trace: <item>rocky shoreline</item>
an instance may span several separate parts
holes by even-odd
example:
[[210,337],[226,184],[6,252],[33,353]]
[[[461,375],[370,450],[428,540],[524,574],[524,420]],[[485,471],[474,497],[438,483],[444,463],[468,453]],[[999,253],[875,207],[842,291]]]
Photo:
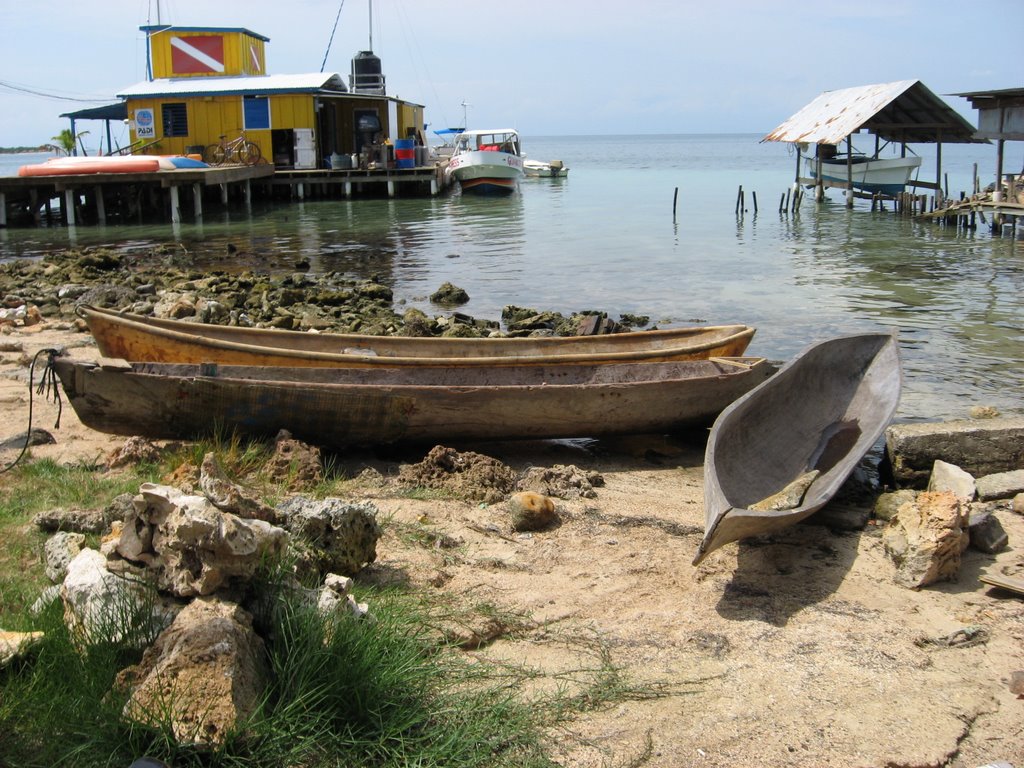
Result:
[[73,318],[76,305],[83,304],[187,321],[242,326],[379,335],[474,337],[547,335],[569,336],[626,331],[650,325],[648,317],[627,315],[615,320],[597,310],[568,314],[509,305],[503,309],[501,320],[473,318],[456,310],[470,299],[463,289],[445,282],[429,298],[440,311],[432,316],[416,308],[396,311],[392,289],[378,279],[355,280],[335,272],[310,274],[308,262],[298,262],[290,272],[197,270],[188,256],[171,247],[160,246],[135,253],[99,248],[60,251],[35,260],[21,260],[0,264],[0,324]]
[[[880,497],[876,488],[842,497],[804,525],[716,551],[696,570],[687,567],[702,533],[703,445],[650,436],[584,445],[556,443],[487,444],[485,456],[439,446],[407,465],[362,454],[336,458],[354,485],[346,486],[345,503],[372,504],[375,518],[388,521],[356,568],[329,566],[339,583],[316,596],[355,614],[340,574],[356,572],[359,586],[399,583],[437,601],[457,596],[527,617],[514,633],[488,622],[490,612],[454,643],[465,652],[500,663],[525,661],[539,669],[583,668],[593,661],[582,647],[557,644],[559,631],[577,637],[597,636],[624,674],[661,694],[589,712],[552,737],[552,754],[562,765],[589,766],[630,763],[657,768],[739,765],[805,768],[833,765],[969,768],[1024,756],[1024,672],[1020,652],[1024,636],[1024,607],[1011,588],[986,588],[982,576],[996,573],[1013,584],[1020,578],[1024,515],[1019,455],[1001,447],[995,460],[974,447],[957,456],[937,426],[906,425],[888,435],[900,457],[891,471],[908,488]],[[459,290],[452,285],[433,302],[444,310],[436,316],[396,311],[387,285],[332,275],[199,272],[170,250],[131,255],[88,248],[0,266],[0,354],[0,399],[9,410],[9,434],[23,425],[27,363],[36,349],[68,342],[72,355],[96,354],[74,309],[81,302],[182,319],[291,328],[408,335],[556,333],[646,325],[644,317],[612,320],[599,311],[569,317],[525,309],[521,328],[511,310],[504,324],[458,316]],[[56,444],[33,446],[33,456],[68,462],[112,456],[106,466],[116,467],[127,443],[86,429],[67,412]],[[237,497],[230,484],[194,469],[165,479],[175,493],[202,493],[200,519],[217,514],[207,507]],[[115,544],[134,559],[164,567],[168,558],[147,543],[157,539],[155,519],[144,504],[136,507],[143,537],[117,536]],[[977,419],[954,429],[959,444],[994,446],[995,419]],[[418,498],[395,487],[437,488],[435,497]],[[1019,448],[1022,424],[1000,433]],[[529,478],[535,499],[513,503]],[[234,505],[236,517],[250,521],[252,504]],[[182,583],[183,573],[160,570],[167,583]],[[939,458],[957,465],[933,477]],[[144,692],[144,669],[130,682]],[[282,462],[294,473],[295,449]],[[197,611],[212,597],[192,598]],[[80,566],[100,559],[87,551]],[[54,416],[39,403],[41,419]],[[199,627],[212,619],[200,611]]]

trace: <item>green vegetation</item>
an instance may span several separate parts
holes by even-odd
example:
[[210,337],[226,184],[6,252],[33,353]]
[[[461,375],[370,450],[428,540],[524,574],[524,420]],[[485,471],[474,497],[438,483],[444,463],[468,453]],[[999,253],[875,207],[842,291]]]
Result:
[[52,145],[45,144],[40,146],[30,147],[0,147],[0,154],[13,154],[35,152],[40,152],[52,150]]
[[[30,461],[0,478],[0,628],[46,632],[29,657],[0,672],[0,763],[30,767],[127,765],[142,754],[161,759],[178,768],[194,766],[320,766],[537,768],[552,766],[550,735],[581,714],[625,701],[672,695],[657,685],[638,685],[622,677],[602,639],[584,630],[544,627],[485,602],[467,605],[465,596],[431,593],[429,602],[404,588],[373,588],[356,583],[357,599],[369,602],[376,621],[363,621],[347,616],[328,619],[282,595],[284,566],[271,564],[258,585],[254,624],[266,645],[271,680],[257,712],[214,751],[176,743],[168,720],[154,727],[126,720],[121,714],[129,693],[116,687],[118,673],[141,658],[141,650],[157,636],[147,611],[121,612],[116,625],[78,646],[66,627],[59,599],[33,617],[27,609],[46,585],[41,554],[44,539],[30,522],[33,514],[59,506],[98,509],[141,483],[159,480],[184,462],[196,464],[212,449],[230,474],[255,479],[270,447],[228,439],[187,446],[157,463],[114,472],[87,465],[63,466],[47,460]],[[495,661],[464,651],[482,648],[496,638],[562,646],[574,669],[543,670]],[[411,546],[437,546],[408,530],[399,530],[397,539]],[[327,480],[317,489],[326,493],[351,481]],[[649,755],[642,753],[623,765],[641,765]]]

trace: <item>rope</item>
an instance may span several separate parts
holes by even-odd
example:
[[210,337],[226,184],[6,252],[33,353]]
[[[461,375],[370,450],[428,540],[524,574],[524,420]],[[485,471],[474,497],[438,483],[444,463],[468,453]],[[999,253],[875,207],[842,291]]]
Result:
[[30,366],[28,424],[25,435],[25,441],[19,454],[10,464],[0,469],[0,474],[12,470],[26,454],[31,442],[33,414],[33,385],[36,363],[42,355],[47,355],[46,367],[35,390],[35,394],[42,396],[47,400],[52,399],[58,407],[57,419],[54,428],[59,429],[62,410],[59,381],[52,363],[54,358],[62,353],[57,349],[42,349],[37,352],[33,358]]

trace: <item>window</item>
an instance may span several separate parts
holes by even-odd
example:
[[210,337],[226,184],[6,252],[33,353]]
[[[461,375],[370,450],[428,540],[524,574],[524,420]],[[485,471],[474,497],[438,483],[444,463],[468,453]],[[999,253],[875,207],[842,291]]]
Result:
[[166,103],[162,105],[162,125],[164,137],[184,137],[189,135],[186,103]]
[[244,128],[247,130],[268,129],[272,126],[270,122],[269,99],[264,96],[244,96],[243,101],[243,108]]

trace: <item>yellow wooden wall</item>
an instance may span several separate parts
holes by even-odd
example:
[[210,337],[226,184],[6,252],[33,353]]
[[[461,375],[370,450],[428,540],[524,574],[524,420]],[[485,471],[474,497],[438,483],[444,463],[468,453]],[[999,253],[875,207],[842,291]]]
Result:
[[[226,135],[229,140],[237,137],[243,127],[243,97],[239,95],[224,96],[163,97],[156,99],[129,99],[127,104],[133,142],[137,140],[134,131],[134,114],[136,109],[153,108],[159,145],[149,150],[148,154],[184,154],[186,147],[217,143],[221,135]],[[304,128],[316,128],[312,94],[299,94],[270,95],[271,129]],[[161,104],[186,102],[189,135],[185,137],[163,137]],[[271,130],[246,130],[246,137],[260,146],[263,157],[269,159],[272,155]]]
[[[261,75],[266,73],[265,40],[240,32],[223,32],[181,31],[172,29],[155,33],[150,36],[150,47],[153,78],[201,77],[243,75]],[[223,41],[225,73],[176,73],[172,69],[171,39],[175,37],[222,37]],[[255,52],[256,62],[252,61]]]

